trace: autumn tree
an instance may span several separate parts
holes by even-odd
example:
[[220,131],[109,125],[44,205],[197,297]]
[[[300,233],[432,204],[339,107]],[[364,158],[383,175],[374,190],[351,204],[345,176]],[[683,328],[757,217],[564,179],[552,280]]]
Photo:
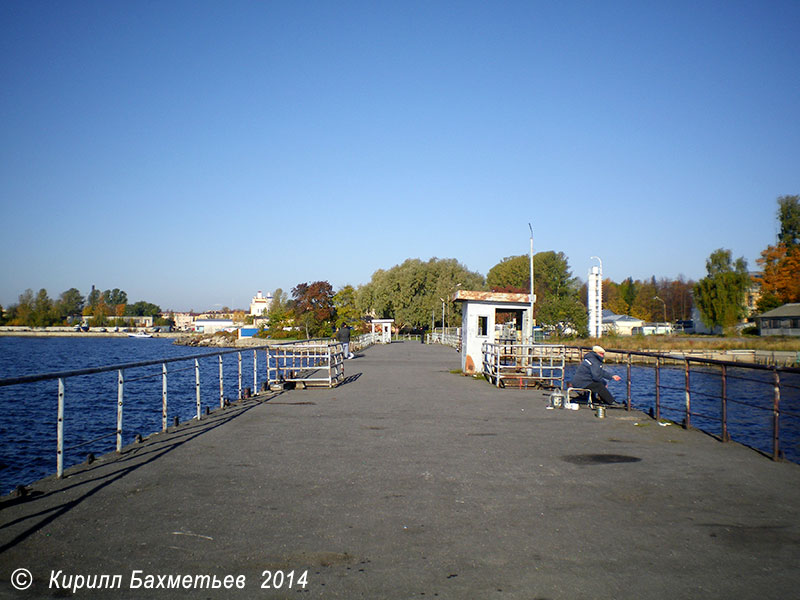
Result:
[[334,294],[332,286],[326,281],[318,281],[311,283],[300,283],[292,289],[292,296],[294,300],[294,314],[297,321],[305,330],[306,338],[317,337],[326,337],[332,335],[332,325],[336,314],[333,299]]
[[761,297],[758,303],[758,310],[763,312],[789,302],[800,302],[800,196],[783,196],[778,198],[778,218],[780,222],[780,231],[777,244],[768,246],[757,261],[763,271],[753,279],[761,285]]
[[699,310],[704,323],[710,328],[719,326],[725,329],[730,329],[739,322],[744,315],[744,298],[745,292],[750,282],[745,259],[741,257],[733,262],[731,250],[719,249],[712,253],[706,262],[707,276],[696,283],[693,288],[694,292],[695,304]]

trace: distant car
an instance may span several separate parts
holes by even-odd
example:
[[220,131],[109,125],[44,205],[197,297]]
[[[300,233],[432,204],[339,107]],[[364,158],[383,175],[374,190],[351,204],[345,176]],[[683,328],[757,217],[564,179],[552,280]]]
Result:
[[695,328],[693,320],[678,320],[675,324],[675,332],[682,333],[691,334],[695,333]]

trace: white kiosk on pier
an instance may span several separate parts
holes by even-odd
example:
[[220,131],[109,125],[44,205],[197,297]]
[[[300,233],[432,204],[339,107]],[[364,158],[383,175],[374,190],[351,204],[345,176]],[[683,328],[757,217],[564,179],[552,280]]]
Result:
[[391,343],[391,337],[392,333],[391,329],[394,319],[373,319],[371,323],[372,333],[376,334],[376,326],[381,330],[377,333],[381,334],[378,342],[386,344]]
[[[530,295],[522,293],[507,293],[458,290],[453,301],[462,302],[462,373],[469,374],[481,371],[482,359],[482,346],[484,342],[495,342],[502,337],[510,341],[513,335],[513,343],[523,343],[526,336],[524,332],[530,331],[531,308]],[[499,313],[511,315],[503,322],[497,318]]]

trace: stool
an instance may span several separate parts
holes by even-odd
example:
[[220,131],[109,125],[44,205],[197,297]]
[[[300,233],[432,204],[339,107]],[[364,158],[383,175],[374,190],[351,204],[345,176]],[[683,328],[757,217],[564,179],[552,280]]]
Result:
[[592,409],[594,408],[593,402],[592,398],[594,393],[593,391],[586,388],[581,388],[573,387],[569,386],[566,391],[567,393],[567,401],[571,400],[570,399],[570,392],[575,392],[579,394],[575,397],[576,401],[582,394],[586,394],[588,401],[588,407]]

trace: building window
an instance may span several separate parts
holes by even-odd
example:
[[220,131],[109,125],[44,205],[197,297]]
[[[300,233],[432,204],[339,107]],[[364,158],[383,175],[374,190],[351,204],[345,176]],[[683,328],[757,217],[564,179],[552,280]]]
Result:
[[488,335],[488,317],[484,316],[478,316],[478,336],[482,336],[484,337]]

